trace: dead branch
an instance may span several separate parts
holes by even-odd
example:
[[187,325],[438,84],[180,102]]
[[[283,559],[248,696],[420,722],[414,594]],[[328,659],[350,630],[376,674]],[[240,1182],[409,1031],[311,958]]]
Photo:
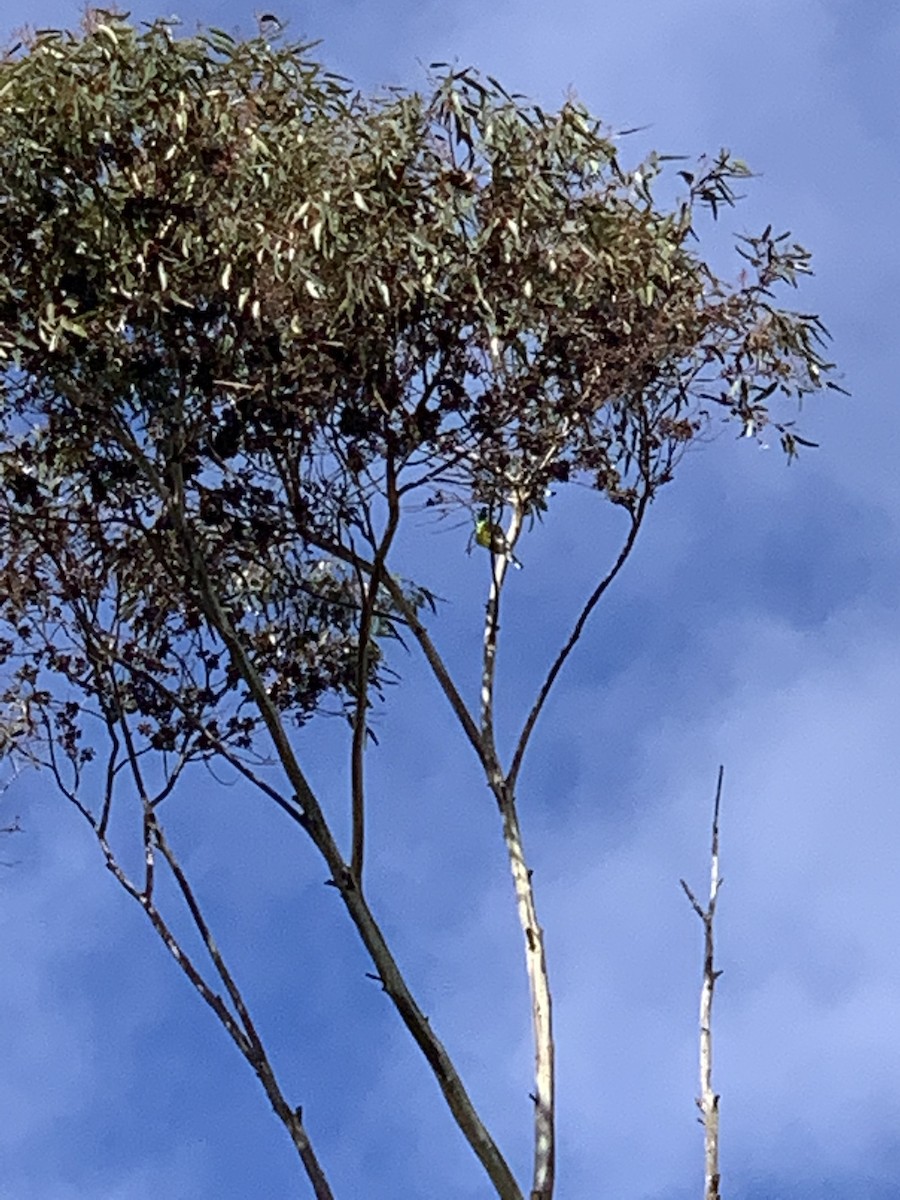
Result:
[[715,984],[721,972],[714,968],[714,924],[718,894],[723,881],[719,874],[719,818],[724,769],[720,765],[714,805],[712,828],[710,886],[708,903],[704,909],[683,878],[680,883],[693,909],[704,925],[704,960],[700,1002],[699,1027],[699,1052],[700,1094],[696,1102],[701,1114],[700,1120],[704,1128],[705,1160],[705,1200],[720,1200],[719,1143],[719,1096],[714,1090],[712,1080],[712,1012]]

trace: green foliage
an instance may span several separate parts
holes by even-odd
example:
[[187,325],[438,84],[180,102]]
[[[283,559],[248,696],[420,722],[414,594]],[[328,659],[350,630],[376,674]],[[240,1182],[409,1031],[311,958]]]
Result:
[[[681,172],[685,194],[669,211],[657,207],[651,189],[661,158],[624,172],[614,142],[577,102],[549,114],[468,71],[443,70],[429,95],[401,92],[365,99],[313,61],[310,46],[235,41],[219,31],[177,39],[163,22],[139,32],[120,17],[96,12],[82,34],[43,33],[0,63],[0,522],[7,655],[26,654],[11,689],[51,711],[38,671],[45,665],[69,684],[53,716],[76,755],[78,693],[98,699],[104,713],[136,711],[149,746],[193,755],[209,751],[208,731],[246,747],[255,725],[233,665],[209,630],[197,555],[230,621],[242,635],[278,709],[302,720],[332,695],[347,701],[388,680],[378,640],[399,634],[403,621],[377,580],[385,526],[417,502],[540,512],[550,485],[580,479],[633,514],[668,480],[683,450],[718,410],[755,429],[766,425],[775,394],[797,399],[826,385],[818,318],[777,309],[772,291],[809,270],[807,252],[768,231],[740,243],[746,270],[734,287],[717,279],[695,249],[697,211],[730,205],[746,167],[726,154]],[[411,604],[428,603],[428,592],[409,587]],[[790,453],[801,439],[779,423]]]

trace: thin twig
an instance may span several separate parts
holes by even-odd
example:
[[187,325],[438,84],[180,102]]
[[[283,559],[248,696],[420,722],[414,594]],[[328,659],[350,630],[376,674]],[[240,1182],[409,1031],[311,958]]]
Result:
[[528,743],[536,723],[563,666],[579,640],[590,616],[598,603],[624,566],[631,554],[643,520],[650,497],[650,490],[645,488],[633,514],[629,533],[615,562],[605,577],[600,581],[586,601],[574,625],[571,633],[550,668],[524,724],[514,752],[508,776],[509,781],[514,784],[520,771]]

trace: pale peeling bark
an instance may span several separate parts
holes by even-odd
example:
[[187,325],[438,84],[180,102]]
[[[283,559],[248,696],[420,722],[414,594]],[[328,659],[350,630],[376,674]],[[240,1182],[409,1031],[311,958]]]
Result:
[[503,805],[503,831],[515,887],[518,915],[525,938],[525,954],[531,1001],[534,1054],[534,1164],[531,1200],[552,1200],[555,1176],[555,1078],[551,996],[542,929],[538,921],[530,871],[527,867],[515,805],[511,801]]
[[[496,751],[494,735],[494,695],[499,618],[503,580],[509,568],[509,555],[492,554],[492,578],[486,609],[483,648],[481,711],[481,739],[484,764],[501,813],[504,837],[515,889],[517,912],[525,941],[525,959],[530,993],[534,1056],[534,1158],[531,1200],[551,1200],[554,1188],[555,1168],[555,1082],[551,992],[543,941],[543,932],[538,921],[531,872],[526,861],[512,783],[503,774]],[[521,532],[521,510],[514,504],[511,523],[504,536],[511,551]]]
[[697,1102],[704,1131],[705,1183],[704,1190],[705,1200],[720,1200],[719,1141],[719,1096],[714,1090],[712,1076],[713,1045],[712,1040],[712,1014],[715,984],[721,972],[714,968],[714,922],[718,893],[722,883],[719,873],[719,815],[724,769],[720,766],[715,800],[712,833],[709,902],[704,910],[684,880],[680,883],[704,927],[704,963],[699,1015],[699,1059],[700,1093]]

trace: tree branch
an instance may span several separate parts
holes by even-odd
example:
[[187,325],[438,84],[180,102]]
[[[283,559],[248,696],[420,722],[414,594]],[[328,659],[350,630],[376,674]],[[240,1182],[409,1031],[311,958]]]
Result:
[[376,548],[367,588],[363,585],[361,569],[356,565],[364,598],[361,614],[357,658],[357,683],[351,754],[351,791],[352,825],[351,870],[358,887],[362,888],[365,829],[365,752],[367,733],[368,684],[372,624],[386,559],[398,528],[400,512],[393,452],[388,451],[386,465],[386,487],[388,507],[388,518],[385,533]]
[[[493,777],[492,782],[500,783],[502,772],[497,755],[494,730],[494,693],[496,674],[497,643],[499,630],[499,616],[503,582],[511,561],[509,554],[496,554],[491,550],[492,573],[486,608],[483,641],[481,704],[481,720],[482,742],[491,765],[486,768]],[[511,553],[521,532],[522,514],[520,506],[514,502],[509,530],[504,534],[504,543]],[[492,522],[492,514],[488,514],[488,520]]]
[[[110,756],[105,776],[105,792],[99,821],[62,777],[56,757],[49,723],[46,729],[50,740],[50,765],[58,786],[85,819],[96,837],[108,868],[126,892],[139,903],[159,936],[196,991],[212,1010],[260,1081],[276,1113],[287,1128],[312,1186],[316,1200],[334,1200],[333,1194],[304,1127],[300,1108],[292,1109],[284,1097],[243,998],[214,940],[195,896],[158,822],[145,784],[125,714],[121,711],[118,718],[108,717],[105,723],[111,742]],[[126,757],[142,805],[145,875],[143,888],[139,888],[123,871],[107,838],[106,831],[118,769],[116,759],[122,746],[115,729],[116,720],[122,731]],[[153,901],[156,849],[162,854],[173,875],[205,948],[237,1012],[237,1020],[221,997],[208,984],[202,973],[180,944]]]
[[[483,746],[478,727],[470,714],[425,626],[419,618],[415,608],[406,597],[400,584],[390,572],[385,571],[382,582],[417,641],[433,673],[459,721],[462,728],[478,757],[479,762],[487,769]],[[351,565],[357,565],[370,574],[374,571],[374,564],[362,559],[340,543],[317,536],[310,541],[324,551]]]
[[703,908],[683,878],[680,883],[693,909],[703,923],[704,931],[704,962],[700,1001],[699,1032],[700,1095],[696,1102],[699,1109],[704,1130],[705,1160],[705,1200],[720,1200],[719,1141],[719,1095],[715,1093],[712,1080],[712,1012],[715,984],[721,973],[714,966],[714,923],[719,890],[723,882],[719,874],[719,817],[724,769],[721,765],[719,769],[712,824],[710,884],[708,904]]
[[509,1167],[480,1118],[450,1058],[415,1001],[381,931],[343,859],[320,806],[294,754],[279,714],[235,629],[221,605],[210,580],[203,556],[176,504],[174,514],[200,595],[201,603],[211,627],[218,632],[240,677],[244,680],[270,734],[281,764],[303,811],[303,825],[331,871],[333,881],[362,940],[375,965],[384,988],[432,1070],[460,1130],[483,1165],[501,1200],[522,1200],[521,1192]]
[[514,796],[504,788],[504,798],[501,805],[504,839],[514,882],[517,910],[525,941],[525,957],[531,1005],[534,1055],[534,1155],[531,1200],[552,1200],[555,1181],[555,1055],[552,1022],[552,1004],[543,933],[537,915],[531,871],[527,865]]
[[[273,1070],[236,984],[226,966],[185,877],[151,809],[145,805],[145,846],[146,880],[144,888],[138,888],[123,871],[105,835],[82,804],[78,801],[76,806],[87,819],[96,836],[108,868],[126,892],[140,904],[158,935],[197,992],[211,1009],[242,1055],[253,1069],[278,1116],[286,1126],[312,1186],[316,1200],[334,1200],[331,1188],[313,1149],[298,1109],[292,1109],[283,1096]],[[182,947],[153,901],[152,893],[154,849],[159,849],[171,869],[205,947],[237,1010],[240,1025],[219,994],[213,991],[191,958]]]
[[263,1045],[238,987],[227,967],[182,869],[166,840],[162,829],[151,811],[149,819],[152,840],[163,856],[173,875],[198,932],[239,1017],[244,1036],[243,1055],[253,1068],[269,1099],[273,1109],[288,1129],[314,1190],[316,1200],[333,1200],[333,1194],[303,1125],[300,1109],[292,1109],[285,1099]]
[[598,603],[624,566],[632,551],[643,520],[650,497],[650,489],[645,487],[632,516],[629,533],[618,556],[609,572],[598,584],[585,603],[574,625],[571,633],[550,668],[524,724],[515,749],[507,779],[514,785],[522,765],[526,749],[536,723],[559,674],[579,640],[590,617]]

